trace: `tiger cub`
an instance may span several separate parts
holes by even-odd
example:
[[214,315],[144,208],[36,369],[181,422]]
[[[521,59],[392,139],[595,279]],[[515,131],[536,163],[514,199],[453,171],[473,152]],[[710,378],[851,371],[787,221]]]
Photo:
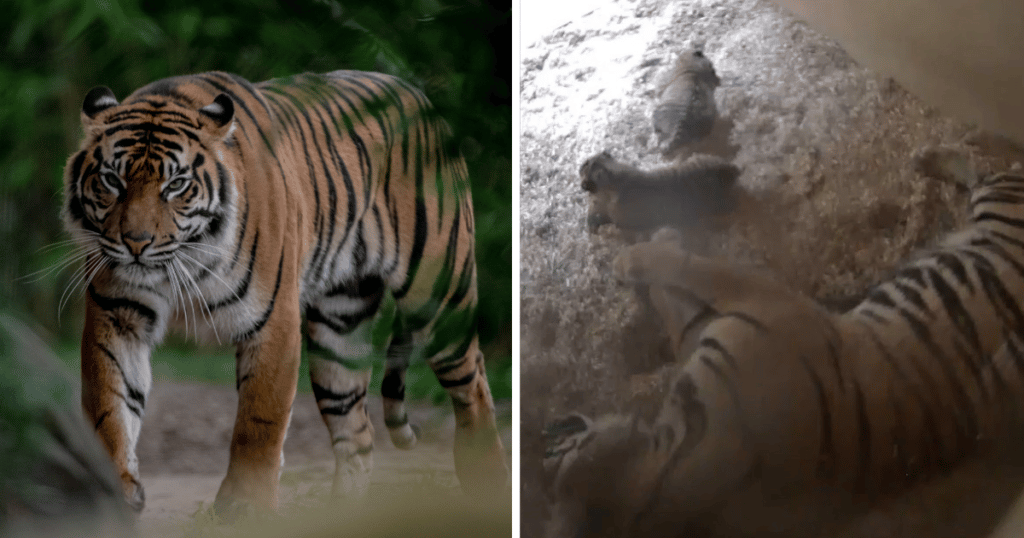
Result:
[[[396,447],[410,447],[416,440],[403,405],[405,368],[411,360],[426,360],[452,399],[456,415],[455,468],[463,487],[469,492],[501,492],[508,476],[476,332],[477,302],[473,214],[466,166],[448,142],[449,130],[422,93],[400,79],[377,73],[338,71],[325,74],[304,74],[253,84],[235,75],[217,72],[169,78],[149,84],[119,102],[110,89],[98,86],[86,94],[80,116],[86,137],[65,167],[64,220],[86,259],[83,274],[88,281],[82,351],[82,406],[118,469],[127,500],[138,510],[145,503],[135,451],[151,381],[150,352],[172,328],[205,340],[235,343],[239,400],[228,469],[214,503],[222,513],[249,506],[276,507],[282,449],[296,387],[304,325],[314,394],[331,437],[336,460],[333,491],[338,494],[364,491],[372,465],[373,431],[364,402],[372,364],[387,359],[384,380],[385,419]],[[394,299],[394,321],[382,331],[373,324],[380,305]]]
[[1006,448],[1010,433],[1020,431],[1024,368],[1024,175],[999,174],[980,179],[970,175],[970,222],[939,245],[907,262],[891,279],[875,286],[861,303],[845,313],[833,313],[760,272],[687,253],[671,242],[656,241],[629,246],[614,260],[614,273],[623,282],[673,288],[704,301],[717,315],[700,332],[695,349],[677,369],[658,414],[651,420],[622,413],[592,419],[575,413],[548,426],[548,450],[545,465],[553,477],[551,536],[814,536],[875,501],[949,472],[975,456]]
[[649,170],[643,170],[617,160],[606,150],[587,159],[579,168],[580,188],[590,194],[587,221],[588,230],[595,234],[601,225],[611,223],[626,233],[637,234],[668,226],[684,229],[714,228],[724,216],[737,207],[740,188],[736,182],[742,170],[721,158],[709,155],[694,155],[685,160]]
[[652,114],[652,123],[663,157],[678,156],[679,151],[697,143],[711,135],[718,117],[714,94],[721,82],[710,59],[705,56],[702,50],[696,49],[682,52],[676,59],[655,81],[655,94],[658,100]]

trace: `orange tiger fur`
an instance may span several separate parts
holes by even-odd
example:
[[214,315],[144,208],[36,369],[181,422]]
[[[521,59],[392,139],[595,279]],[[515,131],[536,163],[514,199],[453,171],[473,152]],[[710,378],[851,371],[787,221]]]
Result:
[[169,328],[195,333],[198,338],[236,342],[239,401],[228,469],[215,503],[222,512],[249,505],[275,507],[283,445],[298,376],[303,318],[310,352],[312,385],[336,454],[335,494],[364,491],[372,464],[372,431],[364,403],[371,365],[386,354],[370,337],[378,307],[391,295],[396,305],[384,382],[385,419],[396,445],[407,448],[416,442],[403,406],[404,372],[409,360],[427,360],[452,398],[456,414],[455,465],[466,490],[492,492],[506,484],[507,472],[477,338],[473,213],[465,164],[448,146],[448,130],[421,93],[400,79],[377,73],[338,71],[322,75],[306,74],[254,84],[234,75],[217,72],[169,78],[144,86],[120,104],[109,89],[100,86],[86,95],[81,117],[86,136],[80,150],[69,158],[65,174],[65,225],[88,253],[84,274],[89,280],[82,348],[83,407],[118,468],[129,502],[139,510],[145,502],[138,474],[135,446],[151,381],[149,353]]

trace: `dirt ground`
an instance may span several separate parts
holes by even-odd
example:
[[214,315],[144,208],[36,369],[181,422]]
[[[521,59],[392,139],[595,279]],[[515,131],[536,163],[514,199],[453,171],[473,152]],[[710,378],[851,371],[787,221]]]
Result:
[[[950,186],[921,178],[912,168],[910,156],[916,149],[940,144],[957,146],[973,157],[980,172],[1006,169],[1024,160],[1024,154],[920,101],[891,80],[860,67],[837,45],[764,0],[623,0],[608,2],[531,43],[523,43],[521,73],[521,367],[522,535],[541,534],[546,514],[543,488],[541,427],[549,418],[571,410],[592,413],[631,409],[643,403],[630,383],[631,374],[654,372],[671,361],[665,336],[642,312],[631,292],[613,282],[609,264],[626,240],[608,224],[592,235],[586,228],[587,194],[581,190],[577,169],[585,159],[605,149],[621,160],[647,169],[665,163],[655,146],[651,121],[654,77],[675,54],[697,45],[711,59],[723,84],[715,91],[719,114],[730,125],[715,152],[741,167],[742,202],[724,230],[689,232],[685,241],[694,252],[767,268],[797,290],[826,301],[856,297],[889,273],[903,259],[957,224],[967,200]],[[978,536],[988,527],[976,521],[996,518],[1021,484],[1019,476],[982,465],[930,492],[927,502],[916,498],[897,502],[868,516],[844,536]],[[993,497],[970,496],[966,484],[979,485]],[[976,520],[969,525],[949,519],[951,512]],[[1008,478],[996,487],[992,473]],[[523,13],[524,25],[537,14]]]
[[[158,379],[154,382],[138,447],[141,479],[146,491],[146,504],[139,521],[144,536],[180,536],[196,512],[211,505],[227,467],[231,432],[238,398],[232,387]],[[369,495],[398,487],[427,483],[433,486],[457,488],[451,450],[455,420],[448,404],[436,407],[422,402],[409,402],[410,420],[422,429],[421,441],[411,450],[401,451],[392,447],[382,420],[380,397],[370,397],[370,410],[375,428],[375,463]],[[334,466],[329,437],[311,394],[299,393],[296,398],[285,447],[285,465],[281,481],[282,508],[329,492]],[[511,401],[496,401],[499,425],[508,457],[511,445]]]

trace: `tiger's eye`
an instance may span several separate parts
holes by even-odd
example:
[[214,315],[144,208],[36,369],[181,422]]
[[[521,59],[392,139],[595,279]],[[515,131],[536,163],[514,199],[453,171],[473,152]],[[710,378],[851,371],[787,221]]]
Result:
[[121,186],[120,180],[118,178],[114,173],[110,172],[105,172],[101,174],[101,181],[110,189],[115,191],[119,191]]
[[182,189],[186,185],[188,180],[185,178],[178,178],[171,181],[166,187],[166,191],[176,191]]

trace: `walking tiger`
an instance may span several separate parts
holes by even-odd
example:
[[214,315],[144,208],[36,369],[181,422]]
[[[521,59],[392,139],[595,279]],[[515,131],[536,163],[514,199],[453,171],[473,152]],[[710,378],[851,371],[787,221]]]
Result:
[[[296,387],[304,321],[313,391],[332,440],[337,465],[332,489],[339,494],[364,491],[372,464],[373,429],[364,406],[371,364],[387,359],[384,380],[385,420],[395,445],[405,448],[416,443],[403,403],[405,369],[410,360],[426,360],[452,399],[456,415],[455,466],[464,489],[471,492],[501,492],[508,475],[476,333],[477,302],[473,214],[466,166],[449,141],[449,131],[422,93],[400,79],[378,73],[339,71],[323,74],[305,74],[253,84],[233,74],[214,72],[158,80],[132,93],[122,104],[106,86],[87,93],[80,115],[86,137],[65,167],[64,218],[85,262],[78,277],[88,283],[82,350],[82,406],[116,465],[129,503],[141,511],[144,501],[135,451],[151,381],[150,353],[170,328],[192,333],[200,339],[235,343],[239,400],[228,469],[214,504],[223,514],[244,506],[276,507],[282,449]],[[378,308],[389,294],[397,305],[385,353],[371,333]]]

